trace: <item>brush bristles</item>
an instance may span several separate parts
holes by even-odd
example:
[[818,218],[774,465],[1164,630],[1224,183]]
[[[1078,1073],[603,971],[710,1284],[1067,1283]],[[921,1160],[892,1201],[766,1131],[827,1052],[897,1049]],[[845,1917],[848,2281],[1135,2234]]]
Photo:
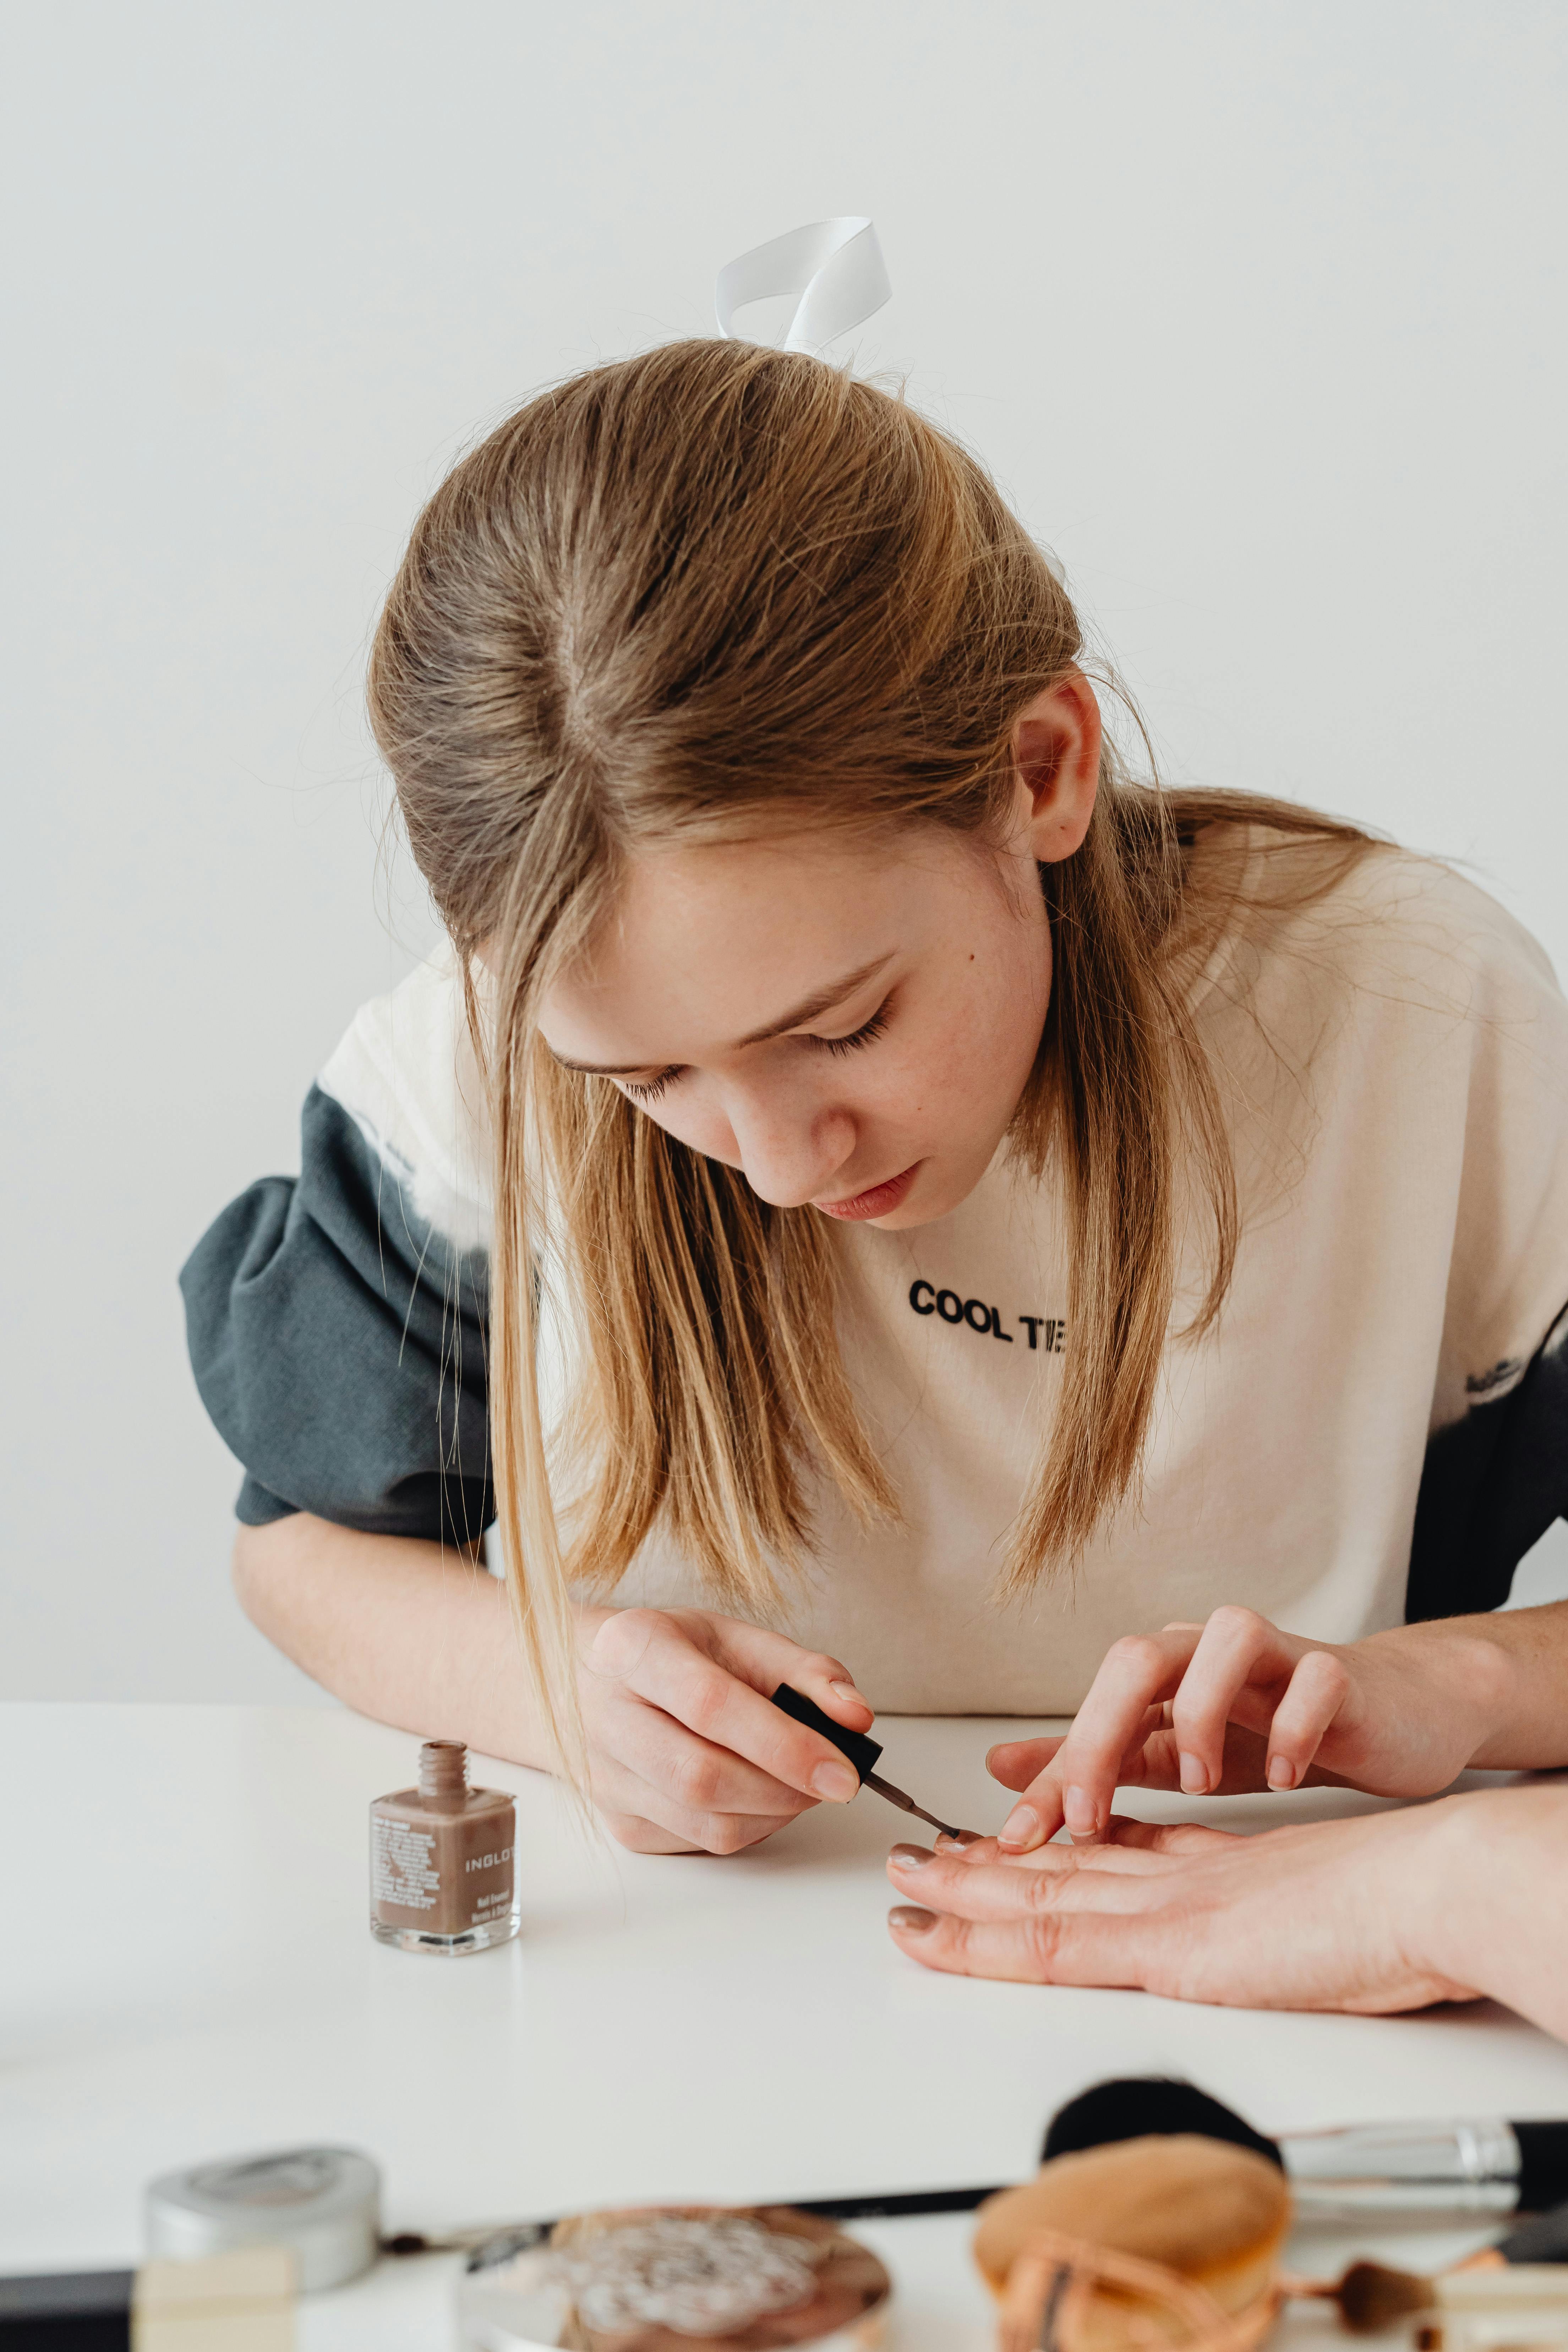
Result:
[[1338,2297],[1345,2325],[1353,2332],[1369,2334],[1383,2331],[1402,2318],[1431,2309],[1436,2300],[1431,2280],[1370,2262],[1359,2262],[1349,2267],[1340,2284]]

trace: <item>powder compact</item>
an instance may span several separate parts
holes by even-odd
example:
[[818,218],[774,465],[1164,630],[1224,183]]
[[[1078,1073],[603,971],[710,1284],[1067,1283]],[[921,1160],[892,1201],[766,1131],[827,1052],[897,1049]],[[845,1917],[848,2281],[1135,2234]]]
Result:
[[149,2254],[188,2260],[259,2244],[287,2247],[295,2254],[300,2289],[313,2293],[360,2275],[376,2260],[379,2249],[380,2175],[374,2163],[359,2150],[324,2146],[307,2146],[221,2159],[165,2175],[151,2183],[146,2194],[146,2240]]
[[813,2352],[871,2352],[882,2340],[890,2294],[889,2275],[877,2256],[828,2221],[788,2207],[686,2207],[610,2210],[567,2217],[547,2233],[508,2231],[473,2252],[460,2289],[458,2333],[468,2352],[773,2352],[773,2347],[810,2347]]

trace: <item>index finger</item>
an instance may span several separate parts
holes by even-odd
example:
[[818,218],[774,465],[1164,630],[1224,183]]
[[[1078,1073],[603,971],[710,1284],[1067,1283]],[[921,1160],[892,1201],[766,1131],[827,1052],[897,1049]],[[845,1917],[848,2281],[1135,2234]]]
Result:
[[802,1691],[836,1720],[858,1716],[844,1728],[858,1730],[870,1714],[841,1664],[825,1655],[806,1652],[783,1636],[736,1622],[724,1628],[719,1658],[680,1635],[675,1624],[650,1639],[638,1681],[639,1692],[709,1741],[752,1763],[791,1790],[830,1802],[847,1802],[858,1793],[861,1780],[853,1764],[826,1736],[801,1725],[772,1703],[771,1691],[784,1683]]
[[1066,1735],[1055,1735],[1028,1739],[998,1743],[987,1751],[985,1761],[987,1772],[1005,1788],[1020,1791],[1037,1779],[1062,1748]]
[[1197,1630],[1182,1627],[1153,1634],[1121,1637],[1108,1652],[1072,1726],[1050,1764],[1026,1790],[1000,1833],[1005,1849],[1031,1851],[1064,1823],[1073,1836],[1098,1836],[1108,1818],[1123,1759],[1152,1726],[1150,1713],[1175,1689],[1199,1640]]

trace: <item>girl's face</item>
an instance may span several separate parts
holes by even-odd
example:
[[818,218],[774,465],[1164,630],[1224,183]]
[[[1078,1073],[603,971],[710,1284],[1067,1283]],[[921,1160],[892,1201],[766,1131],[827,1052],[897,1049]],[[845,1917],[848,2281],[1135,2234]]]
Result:
[[1036,1055],[1051,988],[1051,939],[1036,864],[1078,848],[1091,814],[1100,738],[1092,691],[1076,673],[1029,708],[1019,726],[1015,822],[999,845],[924,826],[879,842],[826,831],[649,854],[636,860],[595,951],[549,992],[540,1023],[548,1048],[566,1066],[608,1076],[659,1126],[699,1152],[741,1170],[762,1199],[892,1229],[923,1224],[956,1208],[981,1178],[1010,1121]]

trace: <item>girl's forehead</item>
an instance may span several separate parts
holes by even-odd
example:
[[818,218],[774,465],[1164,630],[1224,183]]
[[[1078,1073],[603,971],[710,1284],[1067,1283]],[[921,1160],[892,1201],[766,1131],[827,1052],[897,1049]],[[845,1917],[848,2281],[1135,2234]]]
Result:
[[951,891],[958,849],[952,836],[882,838],[848,831],[811,833],[672,848],[631,859],[586,961],[609,983],[613,974],[702,961],[712,971],[721,961],[742,974],[752,966],[829,950],[845,933],[895,908],[911,915],[942,901]]
[[776,1021],[831,982],[915,948],[935,927],[952,887],[955,844],[934,841],[878,843],[862,834],[808,834],[647,851],[626,862],[615,898],[588,950],[559,976],[542,1006],[542,1027],[553,1050],[573,1059],[637,1064],[699,1058],[700,1047],[741,1038]]

